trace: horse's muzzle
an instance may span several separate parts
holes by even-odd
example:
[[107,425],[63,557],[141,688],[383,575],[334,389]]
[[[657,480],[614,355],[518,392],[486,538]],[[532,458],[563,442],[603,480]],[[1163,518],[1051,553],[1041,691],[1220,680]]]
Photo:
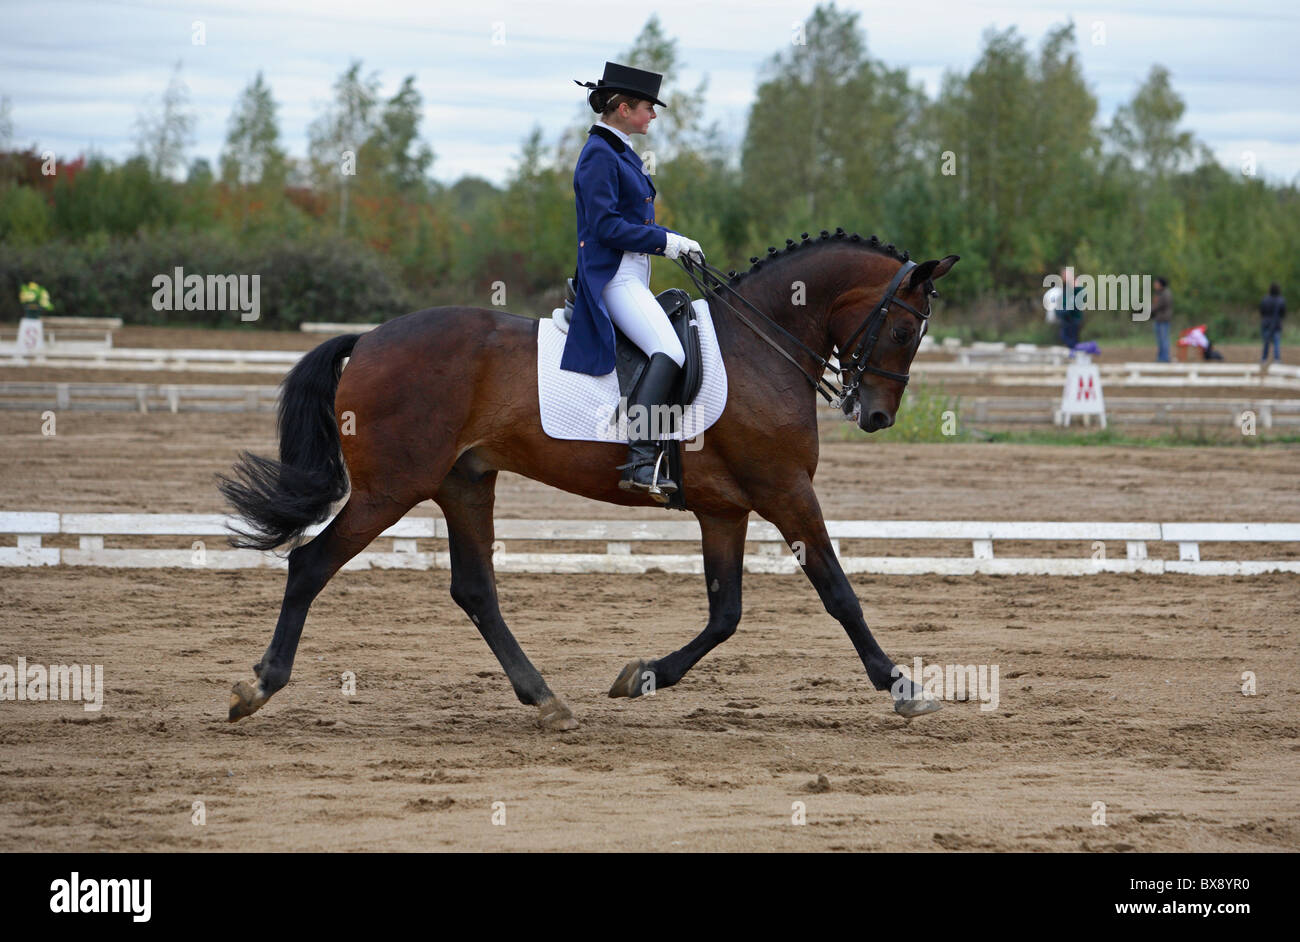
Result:
[[865,422],[859,422],[861,428],[868,433],[874,432],[891,427],[894,423],[894,415],[882,410],[873,410],[867,414]]

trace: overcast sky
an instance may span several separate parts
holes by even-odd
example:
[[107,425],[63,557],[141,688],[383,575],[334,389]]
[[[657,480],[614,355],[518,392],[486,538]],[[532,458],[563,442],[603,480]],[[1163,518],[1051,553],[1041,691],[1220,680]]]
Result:
[[[791,42],[792,29],[815,8],[812,0],[661,0],[631,5],[600,5],[587,0],[464,0],[460,2],[215,0],[206,3],[92,0],[0,0],[0,93],[11,100],[15,143],[70,156],[93,150],[118,159],[132,152],[134,119],[144,103],[158,100],[178,59],[197,115],[197,141],[188,155],[218,158],[234,99],[261,69],[279,106],[282,141],[292,155],[305,155],[307,127],[329,97],[332,83],[355,57],[380,75],[384,95],[391,95],[405,75],[414,73],[425,104],[422,133],[437,154],[432,175],[447,183],[473,172],[500,184],[513,166],[526,132],[538,122],[549,140],[581,115],[583,93],[571,79],[599,79],[604,63],[628,47],[653,11],[669,37],[676,38],[687,89],[708,76],[708,117],[738,141],[764,60]],[[933,97],[944,70],[968,70],[978,57],[984,28],[1016,26],[1034,51],[1049,26],[1073,19],[1085,73],[1105,121],[1131,96],[1153,63],[1165,64],[1187,106],[1184,122],[1230,168],[1239,169],[1243,150],[1255,153],[1260,173],[1289,181],[1300,175],[1300,5],[1293,0],[1142,0],[1053,5],[1027,0],[931,0],[927,4],[841,0],[836,6],[859,11],[870,55],[908,71]],[[192,43],[194,22],[202,22],[206,44]]]

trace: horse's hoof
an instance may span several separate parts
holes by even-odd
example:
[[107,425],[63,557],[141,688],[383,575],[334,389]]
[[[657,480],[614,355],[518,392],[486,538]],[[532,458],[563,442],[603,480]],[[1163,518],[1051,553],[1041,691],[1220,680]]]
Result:
[[228,722],[234,722],[257,711],[266,701],[258,688],[251,684],[241,681],[233,686],[229,704]]
[[561,732],[578,728],[579,724],[568,707],[558,697],[552,696],[538,705],[539,712],[538,723],[544,730]]
[[642,659],[636,659],[629,662],[622,670],[609,690],[608,696],[612,698],[628,697],[632,698],[640,696],[642,691],[643,676],[648,667],[647,662]]
[[898,698],[894,703],[894,709],[896,713],[909,720],[925,714],[936,712],[942,708],[942,703],[937,699],[916,698],[912,699]]

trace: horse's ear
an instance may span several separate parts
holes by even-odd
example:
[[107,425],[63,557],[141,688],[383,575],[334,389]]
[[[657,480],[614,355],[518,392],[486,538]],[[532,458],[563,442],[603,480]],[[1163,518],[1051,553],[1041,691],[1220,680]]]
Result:
[[938,260],[929,260],[919,264],[912,270],[908,284],[908,290],[911,291],[931,278],[933,272],[939,263]]
[[927,281],[937,280],[948,272],[959,259],[959,255],[950,255],[941,260],[931,260],[921,263],[912,271],[909,281],[909,290],[913,289]]

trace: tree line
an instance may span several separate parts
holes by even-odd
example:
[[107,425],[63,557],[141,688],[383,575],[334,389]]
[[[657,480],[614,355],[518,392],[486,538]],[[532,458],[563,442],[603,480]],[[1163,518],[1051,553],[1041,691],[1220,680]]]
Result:
[[[933,99],[907,72],[871,56],[858,13],[818,5],[792,42],[765,62],[742,139],[734,143],[703,119],[709,83],[684,88],[679,47],[653,15],[618,60],[664,74],[665,108],[637,149],[654,164],[660,222],[701,242],[714,265],[738,269],[787,238],[840,226],[932,258],[954,251],[964,259],[945,284],[942,328],[985,338],[1043,339],[1042,278],[1070,264],[1079,272],[1163,274],[1174,287],[1179,322],[1208,321],[1216,339],[1243,336],[1255,328],[1250,312],[1271,280],[1294,286],[1300,274],[1300,192],[1254,174],[1249,155],[1226,169],[1181,123],[1185,107],[1166,69],[1156,64],[1108,124],[1099,121],[1097,100],[1085,82],[1073,23],[1056,26],[1034,50],[1014,27],[985,32],[979,58],[968,72],[948,72]],[[121,315],[131,322],[174,322],[175,314],[152,311],[147,289],[153,275],[183,265],[187,272],[261,272],[264,325],[292,327],[302,320],[379,320],[435,304],[491,305],[506,288],[506,308],[523,313],[549,311],[576,262],[572,170],[593,115],[581,104],[571,124],[552,135],[533,127],[504,186],[471,175],[445,186],[430,177],[437,156],[421,134],[422,96],[409,75],[390,98],[380,95],[380,77],[353,61],[334,83],[332,98],[309,129],[305,159],[289,156],[280,133],[273,91],[260,73],[235,102],[217,167],[200,157],[186,163],[194,123],[179,65],[158,105],[137,120],[137,153],[120,163],[95,155],[54,163],[38,150],[5,148],[7,106],[0,107],[0,317],[17,317],[17,286],[35,279],[49,288],[61,313]],[[1124,313],[1096,313],[1085,322],[1084,333],[1115,335],[1135,329]],[[688,285],[673,265],[655,271],[655,289]]]

